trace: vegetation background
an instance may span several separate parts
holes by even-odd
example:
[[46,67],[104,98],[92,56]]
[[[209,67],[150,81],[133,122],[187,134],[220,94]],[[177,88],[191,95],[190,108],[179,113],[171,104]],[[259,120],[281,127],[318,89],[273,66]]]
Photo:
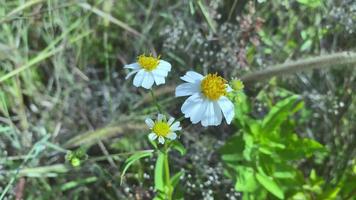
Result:
[[[344,51],[356,51],[356,2],[352,0],[276,0],[272,1],[224,0],[153,0],[149,1],[129,0],[116,1],[112,0],[0,0],[0,199],[152,199],[154,195],[154,160],[149,158],[142,159],[130,168],[121,185],[120,180],[123,163],[134,152],[152,149],[147,139],[147,131],[143,122],[145,117],[156,111],[146,90],[133,88],[131,81],[125,81],[126,73],[122,66],[133,61],[142,53],[157,55],[172,63],[173,69],[167,80],[167,84],[158,88],[159,102],[174,116],[180,116],[181,99],[174,99],[173,88],[180,82],[179,77],[191,69],[204,73],[216,71],[228,80],[257,72],[281,63]],[[355,54],[333,58],[332,66],[324,67],[331,61],[322,60],[315,65],[324,69],[302,70],[297,72],[287,71],[272,79],[264,80],[257,78],[246,83],[244,100],[235,103],[249,108],[245,114],[258,122],[266,118],[275,105],[287,96],[295,95],[305,103],[295,114],[289,108],[284,113],[278,131],[283,130],[282,122],[290,124],[297,136],[313,142],[295,144],[292,149],[312,149],[296,160],[282,159],[280,163],[288,163],[302,180],[290,187],[275,175],[267,174],[273,182],[266,183],[256,173],[237,166],[250,167],[255,158],[245,155],[249,143],[245,136],[242,146],[234,144],[227,148],[228,142],[252,130],[240,123],[248,118],[240,118],[232,125],[206,128],[183,121],[184,132],[181,140],[188,152],[183,157],[177,152],[172,152],[173,171],[183,169],[181,198],[196,199],[355,199],[356,193],[355,135],[356,131],[356,87]],[[244,151],[244,157],[232,166],[226,159],[225,154],[232,151],[238,153]],[[250,188],[243,188],[238,184],[251,175],[257,178]],[[68,157],[68,149],[81,154],[74,163]],[[282,179],[296,180],[297,175],[282,174]],[[276,149],[263,151],[266,155],[279,154]],[[259,131],[252,143],[262,138]]]

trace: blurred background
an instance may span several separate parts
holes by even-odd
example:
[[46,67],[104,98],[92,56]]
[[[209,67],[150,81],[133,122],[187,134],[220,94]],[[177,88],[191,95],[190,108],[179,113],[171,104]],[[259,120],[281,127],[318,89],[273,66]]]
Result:
[[[143,1],[135,0],[94,0],[90,1],[62,0],[0,0],[0,199],[154,199],[153,177],[155,160],[151,158],[142,159],[130,168],[122,185],[120,179],[123,163],[132,152],[150,149],[144,118],[157,112],[146,90],[133,87],[132,80],[125,80],[128,71],[122,68],[126,64],[135,62],[137,56],[143,53],[157,55],[170,62],[173,66],[165,85],[157,87],[156,93],[160,103],[172,116],[179,117],[183,99],[174,98],[174,89],[180,82],[179,77],[190,69],[202,73],[217,72],[229,80],[258,72],[282,63],[313,58],[346,51],[356,51],[356,2],[352,0],[276,0],[272,1],[262,0],[160,0]],[[356,199],[356,162],[355,158],[356,108],[356,59],[354,54],[346,58],[337,56],[332,66],[324,67],[325,61],[319,60],[322,69],[304,70],[290,72],[265,80],[255,79],[245,84],[244,95],[239,95],[237,101],[237,118],[232,125],[206,128],[183,121],[184,132],[180,139],[188,151],[184,156],[172,151],[173,171],[185,170],[176,199]],[[264,122],[271,118],[279,123],[272,128],[277,138],[264,138],[263,131],[254,132],[254,127],[248,127],[245,122],[250,124]],[[266,180],[259,177],[260,167],[270,178]],[[225,155],[236,155],[234,161],[229,160]],[[76,158],[68,154],[68,149],[76,153]],[[280,139],[287,133],[292,132],[289,138]],[[286,101],[289,96],[298,98]],[[267,150],[262,148],[264,144],[269,145]],[[248,140],[248,134],[253,135],[253,139]]]

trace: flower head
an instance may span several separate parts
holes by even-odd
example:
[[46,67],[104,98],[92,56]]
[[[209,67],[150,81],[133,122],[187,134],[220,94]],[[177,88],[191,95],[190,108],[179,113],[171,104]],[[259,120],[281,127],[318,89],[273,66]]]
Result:
[[240,91],[244,89],[244,85],[242,81],[239,79],[233,79],[231,82],[232,88],[236,91]]
[[229,125],[234,117],[234,105],[226,96],[228,92],[232,91],[232,90],[225,79],[215,73],[216,74],[209,74],[205,76],[202,75],[193,71],[188,71],[181,79],[187,82],[180,85],[176,88],[175,94],[177,97],[184,96],[190,96],[183,104],[181,110],[186,118],[190,118],[191,122],[195,124],[199,122],[204,126],[217,125],[221,124],[223,115]]
[[133,70],[126,77],[126,79],[135,74],[136,74],[133,80],[133,82],[134,86],[139,87],[143,87],[147,89],[150,89],[155,82],[157,86],[158,85],[166,83],[165,82],[165,77],[167,77],[168,73],[171,69],[171,64],[166,61],[162,60],[160,60],[160,57],[155,57],[151,55],[149,56],[144,55],[140,55],[137,59],[137,62],[127,65],[124,66],[124,68],[131,69]]
[[170,117],[168,121],[167,121],[165,116],[159,113],[157,119],[158,120],[154,121],[148,117],[145,121],[147,125],[151,130],[152,131],[148,136],[151,141],[152,141],[158,138],[159,143],[164,144],[166,138],[172,140],[176,139],[177,136],[175,132],[181,130],[180,123],[181,122],[174,122],[175,120],[174,118]]
[[211,100],[216,100],[220,98],[221,96],[225,96],[227,93],[227,84],[226,86],[227,81],[220,76],[217,75],[217,73],[213,74],[209,74],[205,77],[202,80],[200,86],[201,84],[201,90],[205,97]]

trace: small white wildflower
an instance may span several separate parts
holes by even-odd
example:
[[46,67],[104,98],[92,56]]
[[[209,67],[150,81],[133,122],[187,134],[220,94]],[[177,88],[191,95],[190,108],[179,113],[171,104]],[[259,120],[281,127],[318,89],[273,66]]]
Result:
[[134,86],[139,87],[143,86],[142,87],[146,89],[151,89],[154,82],[158,85],[166,83],[165,82],[165,78],[167,77],[168,73],[171,69],[171,65],[168,61],[160,60],[160,57],[155,58],[157,57],[150,56],[140,55],[137,60],[137,62],[127,65],[124,66],[124,68],[131,69],[133,70],[126,77],[126,79],[135,74],[136,74],[133,80],[133,82]]
[[165,140],[165,138],[167,138],[171,140],[175,140],[177,136],[178,135],[174,132],[182,129],[180,126],[180,122],[174,122],[175,120],[174,118],[170,117],[168,121],[167,121],[165,116],[159,113],[157,119],[158,120],[154,121],[150,118],[147,118],[145,121],[147,125],[151,130],[152,131],[148,136],[148,138],[152,141],[158,138],[158,142],[162,144],[164,144]]
[[227,84],[226,80],[216,74],[209,74],[205,76],[202,75],[193,71],[188,71],[181,79],[187,82],[182,84],[177,87],[175,93],[176,97],[185,96],[190,96],[183,104],[181,110],[186,118],[190,118],[191,122],[195,124],[199,122],[204,126],[208,126],[212,125],[216,126],[221,124],[222,120],[223,114],[228,124],[230,124],[234,116],[234,106],[232,102],[226,97],[227,93],[232,91],[231,87]]

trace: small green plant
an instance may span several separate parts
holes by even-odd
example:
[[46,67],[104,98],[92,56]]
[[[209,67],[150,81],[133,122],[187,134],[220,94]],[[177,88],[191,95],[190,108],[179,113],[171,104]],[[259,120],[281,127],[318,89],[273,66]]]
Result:
[[314,156],[318,159],[322,159],[327,153],[327,149],[315,140],[298,136],[295,131],[296,125],[296,121],[291,117],[304,108],[304,104],[298,95],[292,95],[284,98],[271,107],[269,112],[261,119],[256,119],[250,116],[250,106],[247,101],[247,97],[242,93],[238,93],[234,96],[235,100],[236,116],[235,125],[241,130],[230,138],[220,150],[221,155],[226,168],[226,174],[236,182],[235,186],[236,190],[243,193],[243,199],[299,199],[302,194],[304,199],[313,199],[317,192],[313,186],[308,187],[308,183],[315,181],[316,178],[315,171],[311,171],[311,179],[304,178],[303,172],[298,169],[298,165],[304,160],[312,158]]

